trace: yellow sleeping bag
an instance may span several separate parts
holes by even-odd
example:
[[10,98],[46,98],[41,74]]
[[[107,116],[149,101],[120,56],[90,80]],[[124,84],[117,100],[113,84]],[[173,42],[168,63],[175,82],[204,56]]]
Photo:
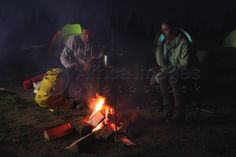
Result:
[[46,72],[46,73],[43,78],[43,79],[40,84],[37,92],[35,96],[35,102],[41,107],[47,107],[52,111],[61,107],[63,107],[68,106],[69,102],[65,98],[62,92],[58,94],[52,94],[52,89],[53,91],[56,86],[57,79],[58,79],[63,70],[59,68],[55,68]]

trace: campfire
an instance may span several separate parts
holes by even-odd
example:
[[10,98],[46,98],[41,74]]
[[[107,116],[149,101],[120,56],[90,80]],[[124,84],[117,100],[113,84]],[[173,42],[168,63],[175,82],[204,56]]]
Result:
[[111,106],[106,103],[106,101],[105,97],[101,96],[97,93],[96,94],[96,98],[91,98],[90,100],[89,107],[92,111],[91,115],[89,116],[88,120],[84,120],[86,121],[94,127],[93,132],[103,128],[103,127],[107,126],[111,127],[115,132],[116,130],[117,129],[113,126],[117,126],[107,117],[114,117],[114,111]]
[[[59,138],[71,133],[75,131],[79,134],[80,138],[71,144],[66,147],[66,149],[73,151],[78,151],[79,145],[80,145],[85,141],[92,138],[89,137],[95,137],[95,139],[100,140],[114,139],[113,141],[117,142],[117,134],[121,132],[123,125],[122,121],[118,121],[117,119],[117,115],[116,110],[113,109],[111,105],[108,104],[105,97],[100,95],[97,92],[95,97],[89,99],[88,107],[90,110],[90,114],[82,119],[77,119],[70,122],[51,127],[45,129],[44,136],[46,139],[51,140]],[[127,136],[123,135],[118,138],[122,142],[126,145],[135,145],[134,143],[127,138]]]

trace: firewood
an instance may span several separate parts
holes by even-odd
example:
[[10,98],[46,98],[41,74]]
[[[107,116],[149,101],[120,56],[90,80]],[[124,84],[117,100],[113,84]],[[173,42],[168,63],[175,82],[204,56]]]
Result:
[[76,152],[85,147],[89,147],[90,142],[89,144],[89,142],[94,139],[94,133],[90,133],[83,137],[78,139],[79,140],[74,141],[73,143],[68,146],[67,146],[64,148],[70,151]]
[[99,111],[97,112],[90,118],[89,117],[88,123],[92,125],[94,127],[98,126],[105,118],[105,116]]
[[114,137],[114,131],[111,127],[105,126],[105,127],[96,131],[95,132],[96,139],[101,139],[106,140],[110,138],[110,137]]
[[119,141],[120,141],[126,146],[130,146],[128,147],[132,146],[136,146],[136,144],[131,141],[127,136],[121,136],[120,138],[119,136]]
[[51,140],[59,138],[67,135],[72,132],[73,128],[72,130],[72,127],[70,123],[63,123],[65,124],[61,124],[51,127],[45,128],[44,135],[44,136],[47,140]]
[[82,120],[75,120],[71,122],[72,125],[75,131],[81,136],[87,135],[87,134],[91,133],[93,128],[92,125],[91,125],[88,123]]
[[97,139],[101,139],[106,140],[107,139],[113,135],[114,135],[114,131],[109,127],[104,127],[104,128],[97,130],[95,133]]

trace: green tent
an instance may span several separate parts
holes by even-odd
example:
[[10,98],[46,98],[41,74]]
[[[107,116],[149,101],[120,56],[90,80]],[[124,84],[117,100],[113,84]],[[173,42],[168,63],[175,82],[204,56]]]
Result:
[[236,29],[234,29],[231,33],[230,32],[228,36],[227,34],[227,36],[224,40],[222,44],[222,46],[227,47],[236,48]]
[[82,29],[81,30],[81,25],[79,24],[68,24],[64,26],[60,31],[60,33],[57,37],[56,43],[61,42],[66,38],[69,36],[73,35],[77,35],[81,33]]
[[64,40],[68,37],[72,35],[78,35],[82,32],[82,28],[80,24],[66,24],[65,26],[60,29],[60,30],[56,32],[52,39],[50,44],[49,47],[48,51],[51,53],[55,47],[57,47],[58,44],[63,43]]

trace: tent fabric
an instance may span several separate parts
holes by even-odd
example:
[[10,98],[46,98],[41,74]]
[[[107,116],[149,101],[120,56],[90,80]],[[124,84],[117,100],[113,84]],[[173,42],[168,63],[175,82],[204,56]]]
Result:
[[58,44],[63,43],[64,40],[68,37],[72,35],[78,35],[82,32],[82,28],[80,24],[66,24],[65,26],[60,29],[60,30],[56,32],[52,39],[48,49],[49,53],[51,53],[55,45],[56,46]]
[[227,47],[236,48],[236,30],[235,28],[232,32],[227,35],[222,44],[223,47]]
[[82,31],[81,25],[79,24],[69,24],[65,25],[60,31],[60,34],[57,39],[56,42],[59,43],[57,42],[62,42],[63,40],[69,36],[73,35],[77,35],[81,33]]

